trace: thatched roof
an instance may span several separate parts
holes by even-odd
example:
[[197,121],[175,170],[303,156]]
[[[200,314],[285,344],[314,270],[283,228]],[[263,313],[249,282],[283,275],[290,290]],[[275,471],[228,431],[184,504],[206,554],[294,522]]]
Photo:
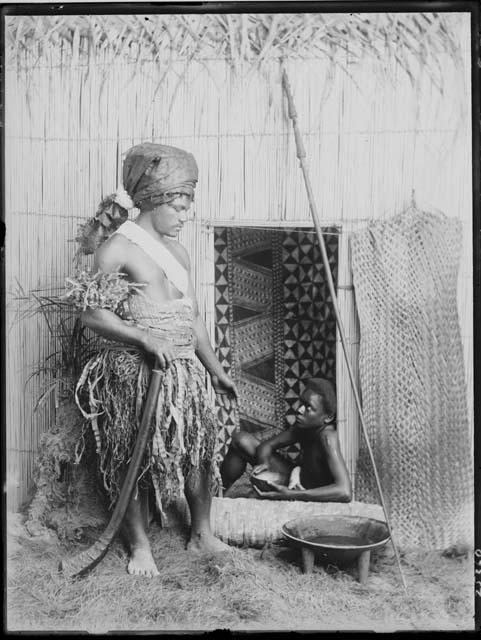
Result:
[[396,60],[412,79],[416,76],[416,64],[428,70],[436,84],[442,86],[442,69],[439,64],[439,56],[447,53],[456,64],[461,60],[458,44],[455,35],[456,14],[416,13],[393,13],[337,14],[319,13],[281,14],[224,14],[88,15],[22,16],[8,17],[6,21],[7,62],[29,67],[46,57],[50,64],[86,64],[94,59],[103,60],[114,57],[133,61],[154,60],[160,63],[178,60],[221,58],[229,60],[237,67],[243,64],[257,65],[268,59],[283,57],[326,58],[342,66],[369,56],[383,66],[387,60]]

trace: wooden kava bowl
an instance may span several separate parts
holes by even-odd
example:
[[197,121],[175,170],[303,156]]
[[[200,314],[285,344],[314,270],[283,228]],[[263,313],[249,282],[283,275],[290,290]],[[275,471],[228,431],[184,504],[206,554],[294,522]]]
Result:
[[311,571],[316,557],[324,564],[334,564],[340,567],[351,565],[356,559],[358,564],[359,580],[362,584],[366,581],[369,570],[370,553],[372,549],[381,547],[386,544],[390,537],[386,523],[375,519],[358,516],[325,515],[308,518],[291,520],[282,526],[282,533],[293,545],[300,548],[302,557],[302,569],[305,574]]

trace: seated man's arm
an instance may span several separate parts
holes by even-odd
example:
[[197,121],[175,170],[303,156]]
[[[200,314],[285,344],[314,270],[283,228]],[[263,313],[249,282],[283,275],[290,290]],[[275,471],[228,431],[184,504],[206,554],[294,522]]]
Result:
[[325,449],[327,463],[333,478],[332,484],[305,490],[292,490],[289,495],[289,499],[309,501],[317,501],[350,502],[352,498],[352,490],[351,483],[346,465],[340,450],[339,439],[336,431],[329,431],[323,434],[322,442]]
[[328,465],[334,480],[331,484],[316,488],[299,490],[293,489],[280,485],[275,485],[275,491],[262,493],[262,497],[280,500],[295,500],[317,502],[350,502],[352,498],[352,489],[348,471],[341,453],[337,433],[334,431],[325,433],[322,442],[325,449],[326,457]]

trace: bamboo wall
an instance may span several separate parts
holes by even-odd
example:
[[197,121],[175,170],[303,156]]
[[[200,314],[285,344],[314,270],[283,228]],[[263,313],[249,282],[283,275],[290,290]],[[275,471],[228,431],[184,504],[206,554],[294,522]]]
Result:
[[[130,64],[101,52],[85,65],[74,59],[63,65],[53,64],[47,46],[42,58],[6,67],[6,157],[5,188],[7,240],[6,245],[7,335],[7,487],[9,508],[15,509],[25,497],[39,436],[51,418],[49,405],[34,415],[33,406],[42,381],[36,378],[25,387],[27,373],[53,348],[44,324],[39,318],[18,320],[22,305],[15,298],[19,283],[25,291],[59,285],[71,269],[76,226],[94,213],[100,198],[116,189],[124,151],[137,142],[151,140],[180,146],[194,153],[201,171],[192,223],[183,233],[183,240],[191,253],[197,289],[210,334],[214,336],[212,228],[216,225],[291,226],[310,225],[310,214],[282,93],[278,60],[266,61],[261,70],[237,76],[225,60],[178,62],[169,67],[158,61]],[[396,65],[387,66],[384,80],[374,73],[370,62],[348,67],[351,77],[339,69],[326,98],[323,89],[330,81],[329,65],[323,60],[289,60],[287,64],[310,167],[313,187],[323,225],[341,225],[345,233],[403,210],[409,203],[413,188],[419,205],[462,219],[465,248],[459,282],[459,307],[465,351],[469,406],[472,414],[472,300],[470,75],[469,60],[469,14],[464,14],[459,33],[460,42],[465,43],[465,75],[454,72],[448,60],[438,60],[446,69],[446,89],[442,97],[421,72],[415,89]],[[342,307],[352,320],[353,299],[349,289],[349,270],[345,268]],[[338,376],[340,397],[351,403],[342,364]],[[354,438],[342,435],[343,447],[357,446]],[[350,322],[354,354],[356,341],[355,321]],[[353,425],[356,419],[350,404],[345,412]]]

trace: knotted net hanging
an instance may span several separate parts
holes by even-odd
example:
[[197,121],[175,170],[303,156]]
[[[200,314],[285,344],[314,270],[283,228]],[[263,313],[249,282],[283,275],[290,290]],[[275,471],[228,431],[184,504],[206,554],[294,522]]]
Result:
[[[387,221],[377,222],[351,236],[353,278],[361,332],[360,357],[359,362],[363,412],[394,534],[401,545],[441,548],[472,540],[473,486],[472,447],[469,428],[463,355],[456,296],[462,237],[461,222],[443,216],[411,209]],[[361,437],[358,468],[358,500],[376,501],[378,497],[373,471],[365,443]]]

